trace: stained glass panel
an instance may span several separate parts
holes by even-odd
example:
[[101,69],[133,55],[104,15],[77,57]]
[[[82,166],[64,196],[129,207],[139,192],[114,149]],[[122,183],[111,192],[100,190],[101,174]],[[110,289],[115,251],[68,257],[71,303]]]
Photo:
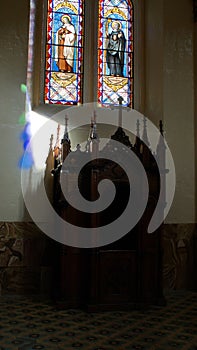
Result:
[[117,105],[119,96],[123,98],[123,106],[133,107],[133,8],[131,0],[99,0],[99,13],[98,46],[98,102],[102,105]]
[[45,103],[69,105],[76,105],[82,102],[82,91],[83,69],[83,25],[84,19],[83,0],[68,1],[58,0],[48,0],[47,23],[46,57],[45,76]]

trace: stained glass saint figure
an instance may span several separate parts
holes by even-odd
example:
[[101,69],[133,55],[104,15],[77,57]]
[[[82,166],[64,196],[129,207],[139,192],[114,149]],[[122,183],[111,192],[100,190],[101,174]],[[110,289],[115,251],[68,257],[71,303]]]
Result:
[[61,18],[62,23],[63,23],[62,27],[58,30],[57,35],[57,46],[56,59],[57,65],[60,71],[63,72],[73,72],[74,58],[74,46],[76,38],[76,33],[74,25],[71,22],[71,17],[67,15],[63,15]]
[[123,107],[133,107],[133,61],[133,5],[131,0],[99,0],[99,19],[98,42],[98,102],[103,106],[118,105],[118,99],[121,97],[123,101],[122,103]]
[[47,25],[46,61],[45,78],[45,103],[69,105],[77,105],[82,103],[83,71],[83,35],[84,25],[84,0],[67,1],[61,0],[48,0]]
[[109,70],[109,75],[118,76],[124,76],[123,73],[124,63],[124,59],[125,43],[126,41],[124,33],[121,29],[121,23],[118,21],[114,21],[111,23],[112,31],[109,35],[107,32],[107,37],[109,40],[107,47],[107,63]]

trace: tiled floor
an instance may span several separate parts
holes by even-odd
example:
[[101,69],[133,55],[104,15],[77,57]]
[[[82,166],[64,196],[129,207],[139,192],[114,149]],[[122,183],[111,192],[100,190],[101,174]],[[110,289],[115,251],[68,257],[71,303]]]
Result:
[[75,349],[94,350],[129,350],[136,349],[169,350],[178,349],[197,350],[197,293],[187,292],[173,292],[173,294],[167,296],[167,306],[159,308],[154,306],[145,311],[112,312],[88,313],[78,310],[56,310],[50,302],[27,297],[0,297],[0,350],[9,350],[13,349],[26,350],[37,349],[58,350],[71,350]]

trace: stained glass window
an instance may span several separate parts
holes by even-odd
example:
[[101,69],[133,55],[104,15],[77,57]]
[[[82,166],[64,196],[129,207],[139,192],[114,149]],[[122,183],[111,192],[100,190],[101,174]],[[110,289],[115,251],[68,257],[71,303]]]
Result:
[[66,1],[60,0],[48,0],[47,23],[46,57],[45,80],[45,103],[53,104],[76,105],[82,102],[82,91],[83,69],[83,25],[84,19],[83,0]]
[[123,100],[122,104],[129,107],[133,107],[133,8],[131,0],[99,0],[99,11],[98,56],[98,100],[101,105],[114,105],[118,104],[118,100],[121,96]]

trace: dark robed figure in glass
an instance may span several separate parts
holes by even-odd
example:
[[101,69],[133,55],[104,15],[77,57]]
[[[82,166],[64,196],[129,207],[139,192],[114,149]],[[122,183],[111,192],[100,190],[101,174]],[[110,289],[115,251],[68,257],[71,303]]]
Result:
[[124,56],[125,46],[126,41],[124,33],[121,28],[121,25],[119,21],[113,21],[111,25],[112,27],[112,31],[109,35],[107,32],[107,38],[109,39],[107,47],[107,55],[106,57],[107,63],[110,73],[109,75],[115,76],[119,76],[123,77],[124,60]]

